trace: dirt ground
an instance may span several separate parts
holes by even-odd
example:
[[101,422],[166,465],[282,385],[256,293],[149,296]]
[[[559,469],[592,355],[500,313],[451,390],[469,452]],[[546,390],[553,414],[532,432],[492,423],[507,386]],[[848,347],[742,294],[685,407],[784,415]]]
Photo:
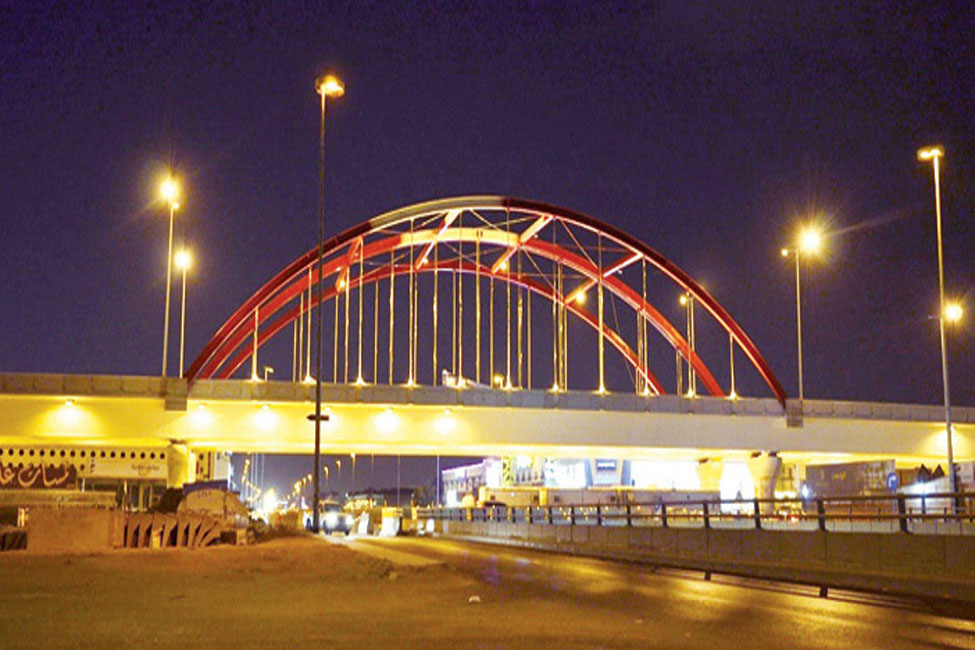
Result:
[[975,616],[946,616],[920,604],[846,593],[818,599],[816,589],[717,577],[707,582],[699,575],[603,561],[438,540],[408,538],[331,540],[300,536],[244,547],[216,547],[204,550],[122,551],[93,555],[0,553],[0,648],[127,648],[165,647],[194,648],[306,647],[371,648],[713,648],[932,647],[975,648]]
[[[32,555],[16,552],[0,554],[0,648],[77,647],[381,647],[605,647],[627,642],[626,625],[633,617],[604,611],[594,619],[580,602],[575,613],[571,604],[514,597],[502,586],[465,575],[445,563],[419,567],[400,565],[307,537],[280,539],[248,547],[217,547],[205,550],[127,551],[87,555]],[[623,629],[612,643],[606,644],[606,625]],[[481,603],[470,604],[471,595],[480,596]]]

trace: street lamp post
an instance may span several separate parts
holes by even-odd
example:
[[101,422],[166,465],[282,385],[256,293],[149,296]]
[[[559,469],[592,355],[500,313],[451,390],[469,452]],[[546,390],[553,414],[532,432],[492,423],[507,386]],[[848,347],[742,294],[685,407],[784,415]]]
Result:
[[[945,303],[944,286],[944,274],[939,171],[939,161],[944,155],[944,150],[942,146],[937,145],[919,149],[917,153],[918,160],[922,162],[931,161],[933,166],[937,240],[939,283],[939,324],[944,400],[945,422],[947,441],[947,453],[949,484],[951,493],[956,492],[956,484],[953,460],[952,424],[950,402],[949,377],[945,329],[945,321],[948,316]],[[961,318],[960,307],[954,320]]]
[[274,373],[274,368],[269,366],[264,366],[263,371],[263,379],[266,383],[268,380],[269,375],[270,375]]
[[800,269],[800,253],[814,254],[821,246],[821,236],[818,231],[811,229],[806,229],[800,235],[798,246],[792,249],[784,248],[780,251],[783,257],[794,256],[795,260],[796,288],[797,332],[798,383],[798,395],[800,403],[804,400],[802,349],[801,308]]
[[179,193],[179,187],[175,179],[169,178],[162,183],[160,190],[162,198],[168,202],[170,207],[167,264],[167,272],[165,302],[164,333],[162,363],[162,377],[167,376],[167,361],[170,307],[171,295],[171,282],[173,258],[173,245],[174,215],[179,206],[177,200]]
[[[319,227],[317,283],[319,302],[323,293],[323,281],[322,268],[324,252],[324,219],[325,175],[324,171],[325,161],[325,125],[327,98],[336,98],[344,95],[344,84],[334,75],[326,75],[316,80],[315,88],[320,97],[320,118],[319,195]],[[320,529],[320,521],[318,503],[320,492],[319,472],[322,412],[322,402],[321,398],[323,313],[319,306],[316,333],[316,393],[314,421],[315,425],[315,441],[313,473],[314,506],[313,511],[313,532],[318,533]]]
[[180,332],[179,376],[183,377],[184,363],[185,335],[186,299],[186,284],[187,272],[192,264],[192,257],[188,250],[182,250],[177,253],[173,261],[181,272],[182,276],[181,309]]

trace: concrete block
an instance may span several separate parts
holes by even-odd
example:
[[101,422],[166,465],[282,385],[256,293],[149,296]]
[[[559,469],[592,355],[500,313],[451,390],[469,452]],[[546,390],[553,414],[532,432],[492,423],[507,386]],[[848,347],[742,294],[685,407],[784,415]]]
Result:
[[829,534],[819,531],[796,532],[784,531],[777,531],[773,532],[767,531],[768,535],[776,541],[777,549],[771,559],[776,559],[783,562],[807,565],[824,566],[827,560],[826,539]]
[[608,393],[601,396],[601,408],[605,410],[631,412],[641,412],[647,408],[647,401],[645,397],[639,395],[626,393]]
[[826,557],[827,565],[834,568],[855,568],[873,571],[880,571],[880,541],[878,535],[834,532],[826,535]]
[[742,559],[754,562],[776,562],[780,560],[780,546],[777,538],[781,533],[760,530],[752,530],[743,532],[740,537]]
[[678,556],[680,548],[680,538],[677,530],[669,528],[653,528],[650,541],[649,548],[653,553],[665,554]]
[[649,399],[647,409],[652,412],[675,413],[679,412],[683,401],[680,397],[673,395],[660,395]]
[[742,535],[741,531],[712,529],[707,531],[706,537],[707,541],[707,553],[711,558],[730,559],[739,559],[742,555]]
[[82,395],[90,393],[92,389],[92,378],[88,375],[65,375],[63,381],[63,392]]
[[547,525],[542,525],[540,526],[533,526],[532,528],[538,531],[538,540],[546,543],[555,543],[557,538],[557,529],[555,526]]
[[98,394],[117,394],[122,392],[122,378],[118,376],[95,375],[91,379],[91,391]]
[[33,384],[36,391],[43,393],[59,393],[63,392],[63,376],[50,374],[35,375]]
[[229,382],[223,382],[215,383],[213,387],[213,397],[223,399],[247,399],[251,397],[249,390],[245,396],[244,386],[239,382]]
[[427,387],[421,388],[417,387],[410,391],[412,397],[411,403],[419,405],[453,405],[457,403],[457,396],[458,390],[450,387]]
[[124,524],[121,515],[114,511],[76,508],[72,509],[42,508],[31,508],[28,524],[27,550],[31,552],[94,552],[112,549]]
[[569,527],[571,531],[571,542],[576,545],[583,545],[589,543],[590,535],[590,526],[573,525]]
[[361,394],[364,401],[368,401],[372,403],[387,404],[395,404],[405,400],[404,389],[398,386],[378,385],[374,385],[363,389]]
[[878,535],[880,542],[880,566],[883,571],[893,573],[903,573],[915,575],[941,574],[944,570],[945,564],[945,555],[944,536],[907,535],[900,534]]
[[564,409],[577,410],[587,410],[596,411],[600,409],[600,396],[592,392],[570,391],[560,394],[559,407]]
[[626,528],[627,534],[627,543],[629,547],[642,550],[650,549],[651,543],[652,528]]
[[607,539],[608,537],[606,528],[601,526],[590,526],[588,533],[588,543],[594,546],[604,547],[609,545]]
[[605,529],[605,542],[606,546],[616,549],[623,549],[628,548],[631,529],[624,527],[611,527]]
[[2,387],[4,392],[11,393],[30,393],[33,389],[33,383],[32,376],[19,373],[14,374],[6,374],[2,375]]
[[708,529],[680,529],[674,532],[678,532],[678,551],[681,556],[692,558],[707,558],[709,553],[708,542]]
[[705,414],[727,415],[732,413],[732,401],[724,398],[706,397],[699,397],[692,401],[692,408],[694,413]]
[[944,569],[946,576],[964,578],[975,581],[975,537],[969,536],[944,536],[943,541],[945,556],[945,562]]
[[568,525],[564,526],[553,526],[556,533],[556,543],[561,544],[568,544],[572,542],[572,530],[574,527]]

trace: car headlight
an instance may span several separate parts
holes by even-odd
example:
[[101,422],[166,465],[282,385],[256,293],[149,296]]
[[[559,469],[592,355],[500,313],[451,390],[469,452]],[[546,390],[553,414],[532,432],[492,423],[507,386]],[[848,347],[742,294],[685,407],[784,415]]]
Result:
[[338,513],[334,512],[329,512],[325,514],[325,522],[326,526],[330,527],[334,527],[338,522]]

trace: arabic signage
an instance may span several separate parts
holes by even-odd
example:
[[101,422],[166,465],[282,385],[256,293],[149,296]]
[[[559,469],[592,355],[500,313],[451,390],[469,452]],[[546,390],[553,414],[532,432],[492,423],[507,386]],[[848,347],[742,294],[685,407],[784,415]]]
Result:
[[57,488],[74,488],[77,476],[76,468],[72,465],[49,466],[39,465],[16,466],[12,464],[0,467],[0,489],[34,489]]

